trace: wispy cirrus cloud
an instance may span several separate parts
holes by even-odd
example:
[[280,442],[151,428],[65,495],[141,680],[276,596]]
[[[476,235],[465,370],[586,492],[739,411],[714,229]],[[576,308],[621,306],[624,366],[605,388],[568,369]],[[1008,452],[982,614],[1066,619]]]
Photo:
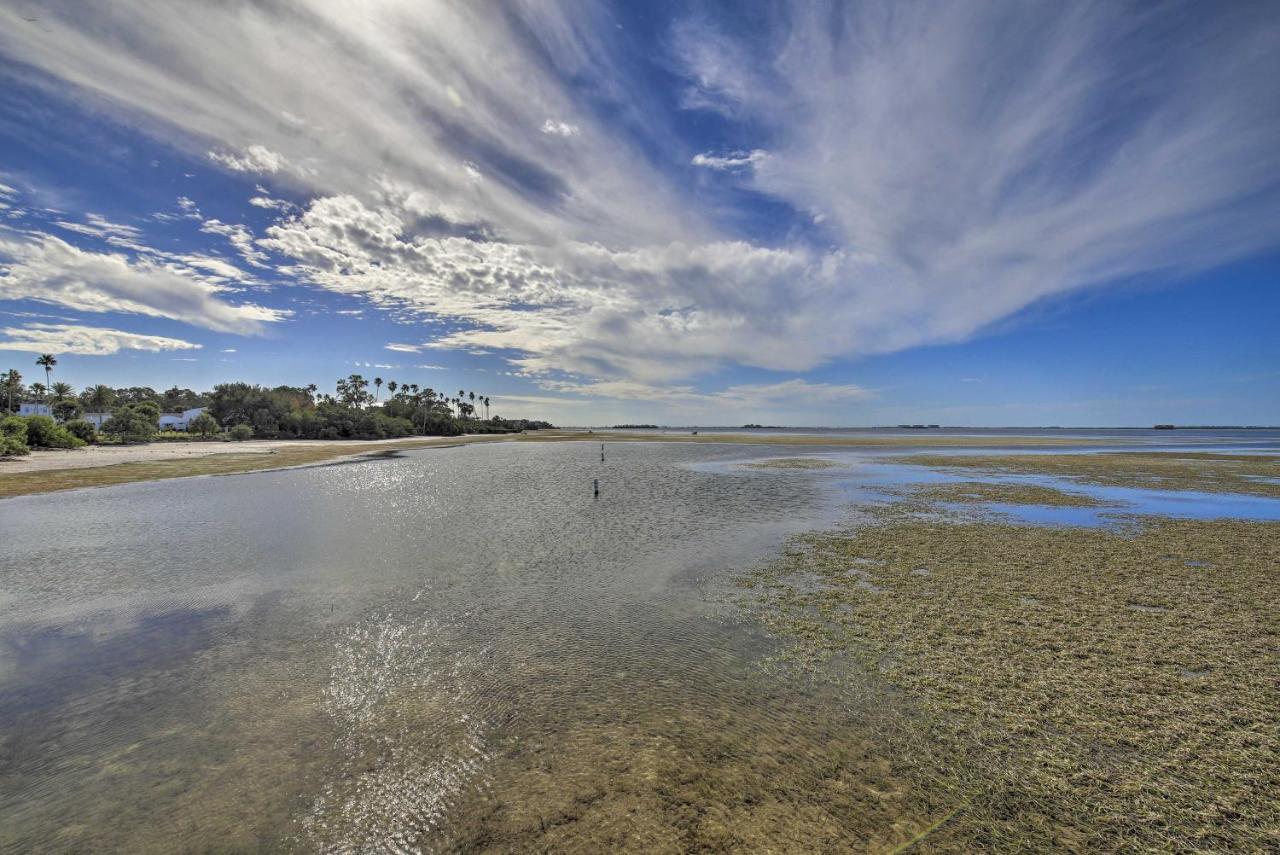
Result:
[[[685,390],[688,379],[735,364],[792,373],[843,358],[966,339],[1042,301],[1155,276],[1171,279],[1280,245],[1280,95],[1270,81],[1280,76],[1280,15],[1264,4],[1219,4],[1196,15],[1126,4],[877,3],[800,3],[771,9],[767,28],[721,25],[717,8],[695,8],[671,24],[665,44],[680,85],[679,110],[672,114],[607,6],[513,5],[501,16],[473,4],[387,3],[368,16],[320,3],[253,7],[252,14],[214,3],[171,15],[140,16],[125,4],[44,3],[38,30],[20,25],[23,3],[1,13],[0,51],[148,121],[151,131],[237,172],[271,175],[312,199],[299,210],[252,202],[280,215],[261,233],[209,219],[249,264],[275,265],[282,277],[449,324],[430,346],[500,352],[531,377],[581,377],[582,394],[605,395],[635,384]],[[724,209],[750,197],[814,228],[778,228],[771,238],[750,237]],[[680,121],[713,110],[718,140],[677,133]]]

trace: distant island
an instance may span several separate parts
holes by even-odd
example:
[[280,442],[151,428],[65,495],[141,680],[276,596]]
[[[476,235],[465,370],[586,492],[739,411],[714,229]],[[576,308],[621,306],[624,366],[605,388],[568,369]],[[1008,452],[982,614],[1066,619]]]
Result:
[[937,424],[899,424],[897,428],[904,429],[937,429],[941,426]]
[[613,426],[613,429],[659,429],[659,426],[655,424],[619,424]]

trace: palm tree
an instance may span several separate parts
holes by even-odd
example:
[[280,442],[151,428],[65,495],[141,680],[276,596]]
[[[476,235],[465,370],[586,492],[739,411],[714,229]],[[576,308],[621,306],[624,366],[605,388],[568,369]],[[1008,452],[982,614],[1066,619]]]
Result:
[[72,396],[74,390],[70,384],[63,382],[52,384],[51,390],[53,394],[55,402],[61,402]]
[[485,408],[486,414],[486,420],[490,419],[490,399],[487,395],[483,399],[483,403]]
[[36,382],[31,384],[30,389],[32,396],[38,399],[42,403],[44,402],[47,389],[46,385]]
[[390,380],[387,384],[387,386],[391,395],[394,396],[399,384],[395,380]]
[[108,386],[101,384],[97,384],[88,391],[86,404],[91,407],[93,412],[107,412],[114,400],[115,396],[114,391]]
[[4,384],[8,394],[8,408],[11,412],[14,407],[14,396],[16,392],[20,392],[23,386],[22,379],[22,375],[15,369],[10,369],[4,379]]
[[469,393],[469,400],[472,406],[473,411],[476,398],[474,391]]
[[373,382],[375,386],[375,404],[378,402],[378,398],[380,394],[380,389],[384,382],[381,377],[375,377]]
[[53,368],[57,363],[56,357],[52,354],[41,354],[36,361],[37,366],[43,367],[46,374],[46,389],[50,384],[50,374]]

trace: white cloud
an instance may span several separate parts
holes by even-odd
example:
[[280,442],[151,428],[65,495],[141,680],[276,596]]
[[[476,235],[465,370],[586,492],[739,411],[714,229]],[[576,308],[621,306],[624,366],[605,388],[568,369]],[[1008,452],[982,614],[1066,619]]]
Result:
[[754,168],[763,162],[769,156],[766,151],[759,149],[754,150],[733,152],[720,156],[709,153],[698,153],[691,160],[692,165],[719,171],[729,171],[741,169]]
[[236,353],[238,349],[234,348],[226,348],[219,351],[222,353]]
[[79,355],[110,355],[122,350],[138,350],[151,352],[199,349],[201,345],[174,338],[133,333],[112,329],[66,324],[30,324],[24,327],[12,327],[0,329],[0,350],[11,350]]
[[561,121],[558,121],[548,118],[544,122],[541,128],[541,133],[563,137],[570,137],[580,135],[580,128],[576,125]]
[[10,239],[0,232],[0,286],[0,299],[28,299],[87,312],[122,312],[174,319],[213,330],[246,334],[261,332],[265,324],[283,319],[283,312],[251,304],[231,304],[224,299],[226,289],[215,282],[193,273],[191,269],[144,256],[132,259],[122,254],[89,252],[73,246],[50,234]]
[[293,204],[285,200],[277,199],[263,195],[249,198],[249,204],[255,207],[271,210],[288,211],[294,208]]
[[284,156],[264,146],[255,144],[249,146],[239,155],[229,152],[209,151],[207,157],[233,171],[261,174],[273,174],[289,167],[289,162]]
[[397,352],[416,353],[420,352],[422,348],[420,345],[416,345],[399,343],[389,343],[385,345],[385,349]]
[[[16,10],[0,9],[0,51],[118,107],[153,132],[232,168],[271,173],[315,200],[255,238],[227,225],[238,252],[264,265],[263,247],[287,260],[284,274],[397,311],[449,322],[435,346],[503,352],[530,375],[670,386],[735,363],[794,373],[835,359],[964,339],[1043,300],[1151,276],[1169,279],[1277,246],[1276,188],[1280,160],[1274,80],[1280,76],[1276,12],[1265,4],[1215,4],[1194,20],[1122,4],[808,3],[778,7],[776,26],[722,32],[709,13],[675,24],[669,38],[686,110],[716,110],[730,147],[697,154],[694,166],[727,172],[819,235],[774,234],[768,244],[744,241],[734,224],[759,217],[757,209],[734,210],[723,181],[687,182],[689,139],[649,77],[631,65],[607,6],[517,5],[497,16],[470,5],[387,4],[375,15],[351,15],[342,4],[253,8],[198,3],[180,15],[139,16],[128,5],[50,1],[37,28],[23,25]],[[591,100],[569,82],[591,80]]]

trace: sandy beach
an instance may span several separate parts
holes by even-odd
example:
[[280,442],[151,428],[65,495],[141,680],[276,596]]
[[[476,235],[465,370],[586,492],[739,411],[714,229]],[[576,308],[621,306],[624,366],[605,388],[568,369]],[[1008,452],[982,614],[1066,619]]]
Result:
[[0,459],[0,475],[57,470],[95,468],[123,464],[197,459],[220,455],[273,454],[283,449],[316,448],[348,450],[352,454],[383,450],[388,447],[414,447],[446,443],[457,439],[446,437],[408,437],[383,441],[347,440],[322,442],[305,440],[253,440],[241,442],[162,442],[132,445],[99,446],[94,445],[76,449],[38,450],[27,456]]

